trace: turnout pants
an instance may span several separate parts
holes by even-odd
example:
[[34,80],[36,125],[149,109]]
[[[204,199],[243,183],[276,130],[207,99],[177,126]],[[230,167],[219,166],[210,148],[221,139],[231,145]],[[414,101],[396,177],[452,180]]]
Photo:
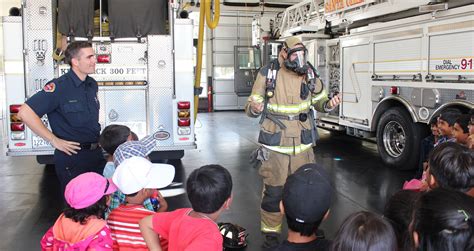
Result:
[[315,158],[313,148],[308,149],[308,150],[297,155],[287,155],[272,151],[269,151],[269,155],[268,160],[263,161],[259,171],[259,173],[263,178],[264,185],[263,189],[261,205],[261,231],[264,233],[281,233],[282,216],[280,212],[279,206],[282,196],[283,186],[285,183],[288,176],[296,171],[300,167],[305,164],[315,162]]
[[106,161],[103,155],[101,147],[96,149],[92,150],[83,149],[79,150],[77,154],[70,156],[63,152],[58,150],[55,150],[54,154],[55,170],[61,186],[63,195],[68,182],[79,175],[88,172],[95,172],[102,175],[103,171]]

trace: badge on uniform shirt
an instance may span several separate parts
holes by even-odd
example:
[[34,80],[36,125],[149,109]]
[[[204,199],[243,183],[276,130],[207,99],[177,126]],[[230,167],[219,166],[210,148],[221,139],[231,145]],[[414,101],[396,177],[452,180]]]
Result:
[[47,92],[54,92],[56,87],[54,82],[53,82],[46,84],[43,88],[44,91]]

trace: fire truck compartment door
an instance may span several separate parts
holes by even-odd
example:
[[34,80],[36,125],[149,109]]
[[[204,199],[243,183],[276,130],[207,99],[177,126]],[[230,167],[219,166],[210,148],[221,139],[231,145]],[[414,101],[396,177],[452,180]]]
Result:
[[99,121],[103,128],[108,125],[113,124],[121,124],[127,126],[141,138],[147,135],[146,120],[146,89],[130,89],[122,88],[114,90],[103,88],[106,90],[99,90],[99,98],[101,106],[99,117]]
[[341,114],[342,118],[347,118],[340,123],[350,126],[353,123],[361,124],[361,121],[365,121],[370,120],[371,114],[371,107],[369,106],[371,97],[369,67],[369,44],[363,44],[361,45],[348,46],[342,48],[343,57],[342,70],[342,99]]

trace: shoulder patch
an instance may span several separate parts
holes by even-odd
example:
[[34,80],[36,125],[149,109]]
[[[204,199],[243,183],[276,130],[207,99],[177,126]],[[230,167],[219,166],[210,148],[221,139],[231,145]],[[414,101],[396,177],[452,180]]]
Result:
[[47,84],[43,87],[43,90],[46,92],[54,92],[56,87],[56,86],[54,82],[51,82]]

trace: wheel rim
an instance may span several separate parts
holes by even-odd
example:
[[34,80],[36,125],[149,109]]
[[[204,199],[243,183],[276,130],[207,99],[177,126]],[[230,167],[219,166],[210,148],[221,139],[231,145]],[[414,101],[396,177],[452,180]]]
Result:
[[406,139],[406,135],[404,130],[400,123],[399,123],[395,121],[391,121],[385,125],[383,133],[383,138],[384,146],[388,154],[392,157],[396,158],[400,156],[405,148]]

